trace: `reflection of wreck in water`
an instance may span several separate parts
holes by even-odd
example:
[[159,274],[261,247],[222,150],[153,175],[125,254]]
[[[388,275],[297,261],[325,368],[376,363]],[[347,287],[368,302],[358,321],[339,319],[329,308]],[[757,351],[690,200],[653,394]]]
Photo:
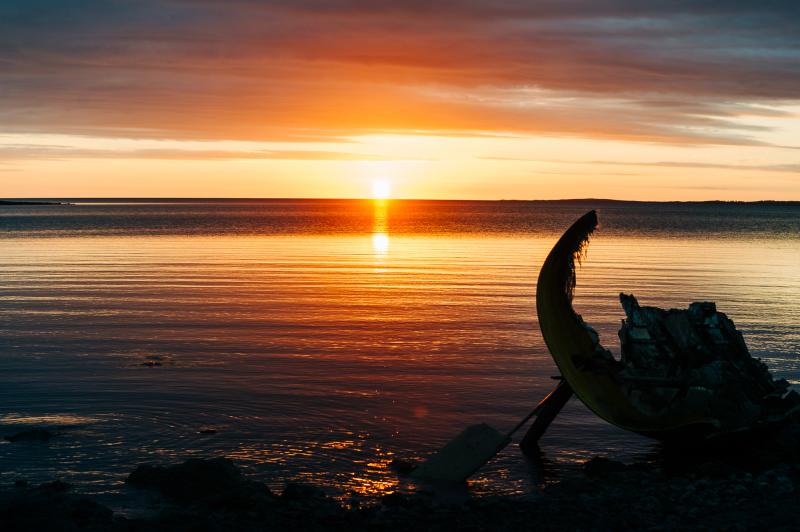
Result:
[[572,297],[575,284],[575,260],[580,258],[598,221],[593,210],[584,216],[565,232],[547,258],[541,270],[537,288],[537,310],[542,334],[563,377],[574,392],[593,412],[610,423],[647,436],[669,441],[697,439],[766,427],[785,420],[800,412],[800,395],[790,390],[788,381],[773,379],[764,363],[750,356],[742,336],[725,314],[717,312],[715,303],[694,303],[686,310],[667,310],[640,306],[635,297],[622,294],[620,298],[627,317],[619,333],[622,345],[620,361],[601,345],[597,333],[572,309]]

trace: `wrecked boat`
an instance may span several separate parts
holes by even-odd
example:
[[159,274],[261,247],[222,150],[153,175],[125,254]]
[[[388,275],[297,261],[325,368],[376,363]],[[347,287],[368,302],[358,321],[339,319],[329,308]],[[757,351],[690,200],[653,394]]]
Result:
[[537,285],[537,312],[542,335],[564,380],[584,404],[599,417],[621,428],[664,441],[692,441],[768,427],[797,416],[800,412],[800,395],[791,390],[788,381],[773,378],[766,365],[750,355],[743,338],[731,320],[711,302],[697,302],[682,310],[666,310],[640,305],[633,295],[620,294],[620,300],[626,315],[620,331],[621,355],[619,359],[601,345],[598,333],[573,310],[572,303],[576,282],[576,265],[584,256],[590,237],[599,224],[596,212],[591,211],[575,222],[559,239],[542,266]]
[[561,374],[553,391],[510,431],[505,434],[483,423],[469,427],[409,473],[412,479],[440,483],[461,483],[507,446],[514,434],[535,417],[520,445],[524,453],[537,457],[539,440],[574,393],[596,415],[618,427],[680,446],[693,445],[737,434],[752,434],[800,417],[800,394],[792,390],[787,380],[774,378],[765,364],[751,356],[742,336],[733,322],[711,302],[696,302],[681,310],[641,306],[634,295],[620,294],[620,301],[626,316],[619,332],[621,347],[619,359],[601,344],[598,333],[574,311],[572,304],[576,281],[576,263],[584,258],[589,239],[598,226],[597,214],[592,210],[576,221],[560,238],[547,257],[540,271],[536,297],[538,319],[543,338]]

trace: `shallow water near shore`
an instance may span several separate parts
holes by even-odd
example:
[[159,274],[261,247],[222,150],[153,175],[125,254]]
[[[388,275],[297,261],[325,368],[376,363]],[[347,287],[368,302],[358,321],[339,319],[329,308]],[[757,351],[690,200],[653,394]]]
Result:
[[[754,356],[761,357],[778,376],[800,384],[800,205],[648,204],[588,202],[283,201],[129,202],[81,202],[68,206],[7,206],[0,209],[0,436],[44,426],[57,434],[48,442],[0,442],[0,484],[22,477],[34,483],[58,478],[75,483],[81,492],[111,495],[122,489],[125,476],[137,463],[179,461],[192,456],[227,455],[254,477],[278,487],[291,480],[325,486],[334,496],[375,495],[407,487],[387,466],[393,457],[414,458],[435,450],[468,425],[485,421],[503,431],[512,427],[553,387],[557,371],[537,330],[534,288],[539,267],[561,231],[583,212],[597,207],[602,224],[579,271],[575,307],[599,332],[605,347],[617,350],[616,332],[623,314],[616,297],[622,291],[635,293],[644,305],[681,308],[696,300],[712,300],[738,324]],[[656,448],[653,442],[607,425],[573,400],[542,440],[543,464],[532,464],[512,445],[469,483],[472,494],[497,493],[524,496],[598,453],[620,460],[646,459]]]

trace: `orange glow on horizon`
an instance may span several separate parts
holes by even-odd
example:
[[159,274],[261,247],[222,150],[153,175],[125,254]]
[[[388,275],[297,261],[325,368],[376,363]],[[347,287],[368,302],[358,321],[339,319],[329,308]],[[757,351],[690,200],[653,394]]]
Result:
[[[153,140],[26,134],[7,135],[0,140],[0,180],[7,198],[154,197],[220,197],[371,198],[376,201],[399,199],[559,199],[588,197],[630,200],[748,200],[800,198],[800,183],[796,178],[795,151],[784,147],[720,145],[702,147],[558,137],[484,136],[432,136],[398,133],[347,137],[346,142],[270,142]],[[800,128],[775,131],[775,142],[783,135],[800,133]],[[2,141],[10,144],[6,160],[2,159]],[[108,180],[110,172],[119,179]]]

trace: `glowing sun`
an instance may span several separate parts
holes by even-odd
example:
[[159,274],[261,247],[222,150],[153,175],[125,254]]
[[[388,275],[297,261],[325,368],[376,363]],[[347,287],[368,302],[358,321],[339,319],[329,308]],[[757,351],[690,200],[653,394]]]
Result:
[[373,182],[372,187],[373,197],[376,199],[389,199],[391,192],[391,186],[389,181],[385,179],[378,179]]

